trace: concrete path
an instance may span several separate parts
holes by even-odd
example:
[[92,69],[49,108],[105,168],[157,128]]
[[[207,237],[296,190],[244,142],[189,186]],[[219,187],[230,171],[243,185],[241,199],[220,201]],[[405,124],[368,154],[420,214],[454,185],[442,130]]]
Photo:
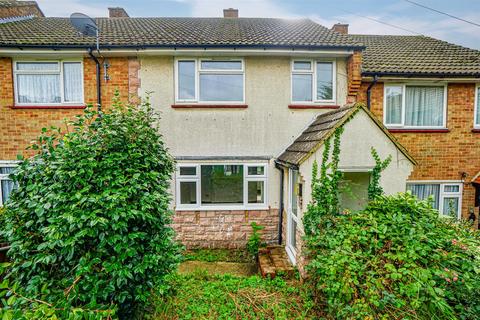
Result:
[[192,261],[186,261],[181,263],[178,270],[179,274],[185,274],[190,273],[201,270],[205,270],[209,274],[216,275],[230,274],[238,276],[242,276],[247,277],[253,275],[257,273],[257,268],[255,264],[251,263],[225,262],[214,262]]

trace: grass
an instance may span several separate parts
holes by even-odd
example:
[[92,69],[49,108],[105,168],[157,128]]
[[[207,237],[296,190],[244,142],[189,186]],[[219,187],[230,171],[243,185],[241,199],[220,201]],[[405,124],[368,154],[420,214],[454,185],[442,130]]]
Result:
[[157,320],[166,319],[312,319],[311,309],[312,305],[298,281],[287,281],[278,277],[274,279],[264,279],[258,276],[244,277],[238,277],[230,275],[208,275],[207,273],[198,271],[190,274],[183,275],[175,274],[170,276],[168,289],[154,299],[154,306],[149,318]]

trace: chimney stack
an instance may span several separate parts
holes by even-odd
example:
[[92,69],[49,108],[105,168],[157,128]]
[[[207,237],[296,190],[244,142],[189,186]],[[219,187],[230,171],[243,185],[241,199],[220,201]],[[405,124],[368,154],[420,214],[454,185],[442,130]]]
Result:
[[109,12],[109,17],[111,18],[128,17],[129,17],[128,13],[126,12],[124,8],[118,7],[110,7],[108,8]]
[[238,18],[238,9],[230,8],[223,10],[224,18]]
[[331,29],[332,30],[339,33],[344,34],[348,34],[348,30],[349,24],[348,24],[337,23],[333,25]]

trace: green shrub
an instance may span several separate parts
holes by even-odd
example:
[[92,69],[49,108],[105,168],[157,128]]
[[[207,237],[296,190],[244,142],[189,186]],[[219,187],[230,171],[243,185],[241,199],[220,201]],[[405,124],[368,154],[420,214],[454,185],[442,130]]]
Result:
[[[11,196],[0,233],[6,237],[11,245],[10,256],[13,262],[8,271],[9,285],[18,289],[14,296],[40,300],[53,306],[93,309],[118,308],[120,318],[131,319],[141,312],[151,295],[151,289],[162,284],[164,278],[175,266],[179,256],[172,229],[168,226],[171,222],[169,186],[174,164],[164,145],[155,125],[157,119],[147,99],[138,107],[123,105],[116,99],[112,108],[100,118],[90,107],[70,125],[66,134],[57,129],[44,130],[37,143],[31,147],[39,153],[20,164],[13,178],[20,186]],[[29,306],[19,302],[7,305],[3,310],[15,310],[15,320],[21,317],[22,308]],[[12,295],[12,290],[8,290],[6,295]]]
[[250,254],[252,258],[256,258],[258,254],[259,248],[263,245],[261,239],[259,232],[260,231],[264,229],[264,226],[259,225],[255,222],[251,222],[252,232],[247,241],[247,250],[249,254]]
[[311,260],[308,269],[310,277],[309,282],[316,298],[317,307],[324,309],[332,318],[365,319],[477,319],[480,312],[480,234],[465,224],[439,217],[438,212],[431,207],[428,202],[419,201],[409,193],[392,196],[377,196],[365,210],[347,215],[326,215],[321,218],[318,225],[319,231],[316,236],[309,239],[309,253]]

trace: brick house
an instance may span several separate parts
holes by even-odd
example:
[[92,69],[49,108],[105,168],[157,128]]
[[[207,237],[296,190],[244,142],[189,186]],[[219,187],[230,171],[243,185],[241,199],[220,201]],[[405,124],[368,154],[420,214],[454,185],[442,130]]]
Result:
[[[302,229],[302,214],[310,200],[309,191],[313,159],[320,160],[324,142],[337,126],[344,126],[345,132],[342,140],[341,169],[345,174],[345,182],[356,186],[354,198],[342,197],[342,209],[359,209],[365,204],[370,173],[374,163],[369,151],[373,146],[383,159],[392,154],[393,160],[381,182],[387,193],[404,192],[418,158],[380,121],[364,105],[354,102],[365,100],[367,78],[362,51],[369,55],[369,48],[354,36],[346,34],[347,25],[336,25],[330,30],[307,19],[292,20],[255,18],[239,18],[236,9],[226,9],[223,18],[131,18],[119,8],[110,8],[111,17],[95,19],[100,31],[100,53],[93,52],[100,64],[102,106],[108,107],[115,88],[120,90],[122,100],[135,102],[149,91],[153,106],[161,113],[160,130],[171,153],[177,161],[177,169],[172,181],[174,227],[180,240],[190,247],[239,247],[245,245],[253,221],[265,226],[263,235],[266,242],[285,244],[291,260],[296,262]],[[96,39],[79,35],[66,18],[31,18],[0,24],[0,157],[1,203],[6,200],[12,186],[7,179],[18,153],[30,154],[24,149],[43,127],[62,124],[63,120],[81,112],[86,103],[97,103],[95,64],[89,56],[89,49],[93,47]]]
[[358,100],[367,103],[369,90],[371,111],[387,126],[389,130],[418,162],[409,179],[406,187],[421,198],[434,196],[434,206],[444,214],[469,219],[474,212],[478,223],[478,208],[480,204],[480,117],[479,97],[480,67],[480,52],[424,36],[383,36],[351,35],[367,47],[363,53],[362,74],[362,87]]

